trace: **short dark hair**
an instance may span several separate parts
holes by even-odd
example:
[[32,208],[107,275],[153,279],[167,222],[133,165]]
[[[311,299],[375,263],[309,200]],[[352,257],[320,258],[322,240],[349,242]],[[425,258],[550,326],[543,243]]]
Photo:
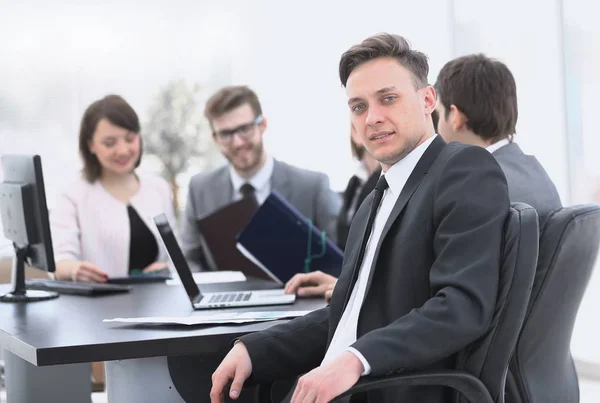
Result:
[[439,118],[439,114],[437,110],[434,109],[431,114],[432,119],[435,132],[437,133],[438,127]]
[[396,59],[401,65],[410,71],[413,77],[415,88],[419,89],[427,85],[427,77],[429,70],[428,59],[426,55],[418,51],[412,49],[408,41],[401,36],[387,33],[384,33],[369,37],[358,44],[353,46],[342,55],[339,65],[339,74],[342,85],[345,87],[348,79],[353,70],[360,65],[366,62],[379,58],[388,57]]
[[236,108],[245,104],[249,104],[256,118],[263,113],[258,97],[255,92],[246,86],[229,86],[221,89],[211,96],[205,107],[204,114],[206,118],[210,121],[212,127],[212,120],[219,117]]
[[[92,140],[99,121],[103,119],[107,119],[112,124],[138,134],[140,133],[140,125],[138,116],[132,107],[119,95],[108,95],[103,98],[92,103],[85,111],[81,121],[79,137],[79,152],[84,164],[83,169],[83,175],[89,182],[93,182],[101,177],[102,169],[101,164],[95,155],[90,150],[89,144]],[[140,147],[140,155],[134,167],[138,167],[141,161],[142,153],[142,147]]]
[[457,58],[447,63],[440,71],[435,86],[438,96],[444,107],[447,119],[452,104],[467,116],[467,126],[476,134],[485,139],[495,142],[505,138],[512,140],[512,135],[516,133],[516,125],[518,117],[518,110],[516,84],[513,75],[506,65],[497,60],[489,58],[482,54],[474,54]]

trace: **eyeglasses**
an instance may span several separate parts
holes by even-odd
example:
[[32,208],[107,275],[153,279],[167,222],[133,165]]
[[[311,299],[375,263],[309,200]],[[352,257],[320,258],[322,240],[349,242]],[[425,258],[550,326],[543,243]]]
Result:
[[262,115],[259,115],[251,122],[244,124],[238,126],[232,129],[226,129],[214,132],[214,134],[222,144],[228,144],[232,142],[235,134],[239,135],[243,140],[249,140],[254,134],[254,127],[261,124],[263,121]]

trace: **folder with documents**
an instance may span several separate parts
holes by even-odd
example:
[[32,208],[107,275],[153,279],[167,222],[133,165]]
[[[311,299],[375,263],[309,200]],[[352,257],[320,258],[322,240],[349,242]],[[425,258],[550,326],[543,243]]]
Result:
[[236,237],[248,223],[258,208],[258,204],[254,198],[244,198],[244,199],[231,203],[196,221],[196,226],[203,237],[206,247],[205,253],[208,261],[213,263],[213,269],[221,271],[240,271],[246,275],[266,279],[271,279],[264,271],[238,251],[236,247]]
[[321,231],[308,219],[278,193],[273,191],[252,217],[250,221],[237,238],[237,246],[240,251],[269,274],[277,282],[284,284],[297,273],[319,270],[338,277],[342,268],[343,252]]

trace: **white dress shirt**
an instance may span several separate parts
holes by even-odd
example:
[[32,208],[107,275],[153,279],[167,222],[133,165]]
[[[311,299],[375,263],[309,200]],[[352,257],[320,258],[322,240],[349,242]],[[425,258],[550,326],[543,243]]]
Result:
[[503,139],[486,147],[486,150],[492,153],[501,148],[507,145],[511,142],[507,139]]
[[384,227],[403,188],[416,165],[436,135],[434,135],[416,148],[410,153],[391,167],[388,171],[384,173],[389,186],[385,191],[376,215],[372,231],[367,242],[364,257],[359,272],[358,278],[354,286],[349,300],[336,329],[330,345],[321,364],[321,366],[335,359],[343,352],[348,350],[355,354],[361,361],[364,367],[363,375],[368,375],[371,371],[371,367],[362,354],[350,346],[357,340],[357,330],[358,320],[364,299],[370,271],[375,268],[373,264],[374,255]]
[[[110,276],[127,276],[129,268],[130,224],[126,204],[115,198],[97,181],[90,183],[82,178],[78,179],[60,194],[55,207],[50,213],[50,222],[55,261],[69,259],[92,262]],[[136,211],[153,234],[157,242],[159,254],[156,262],[170,262],[153,220],[154,216],[164,213],[174,229],[176,224],[173,207],[170,187],[161,177],[138,174],[139,182],[138,192],[132,196],[129,203]]]
[[264,165],[257,171],[253,177],[248,180],[239,175],[231,164],[229,166],[229,170],[234,192],[234,201],[240,200],[243,196],[240,190],[243,184],[248,183],[254,187],[257,200],[259,204],[263,203],[269,195],[271,191],[271,177],[273,172],[274,160],[272,156],[267,155]]

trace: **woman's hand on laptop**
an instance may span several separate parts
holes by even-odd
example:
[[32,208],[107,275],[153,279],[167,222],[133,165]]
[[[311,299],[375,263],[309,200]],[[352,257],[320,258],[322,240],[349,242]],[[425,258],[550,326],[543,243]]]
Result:
[[[307,297],[316,296],[321,296],[327,298],[328,291],[332,290],[337,281],[337,278],[328,274],[318,271],[313,272],[297,274],[288,281],[285,287],[285,293],[290,294],[296,293],[299,296]],[[332,295],[329,292],[329,297]]]
[[240,394],[244,383],[252,373],[252,363],[246,347],[243,343],[238,341],[223,360],[216,370],[212,375],[212,388],[210,394],[211,403],[220,403],[224,402],[223,397],[223,393],[228,382],[232,381],[229,393],[230,398],[236,400]]
[[55,277],[59,280],[69,280],[81,282],[90,282],[103,283],[107,282],[108,274],[102,270],[96,265],[89,262],[66,259],[56,263],[56,272]]

